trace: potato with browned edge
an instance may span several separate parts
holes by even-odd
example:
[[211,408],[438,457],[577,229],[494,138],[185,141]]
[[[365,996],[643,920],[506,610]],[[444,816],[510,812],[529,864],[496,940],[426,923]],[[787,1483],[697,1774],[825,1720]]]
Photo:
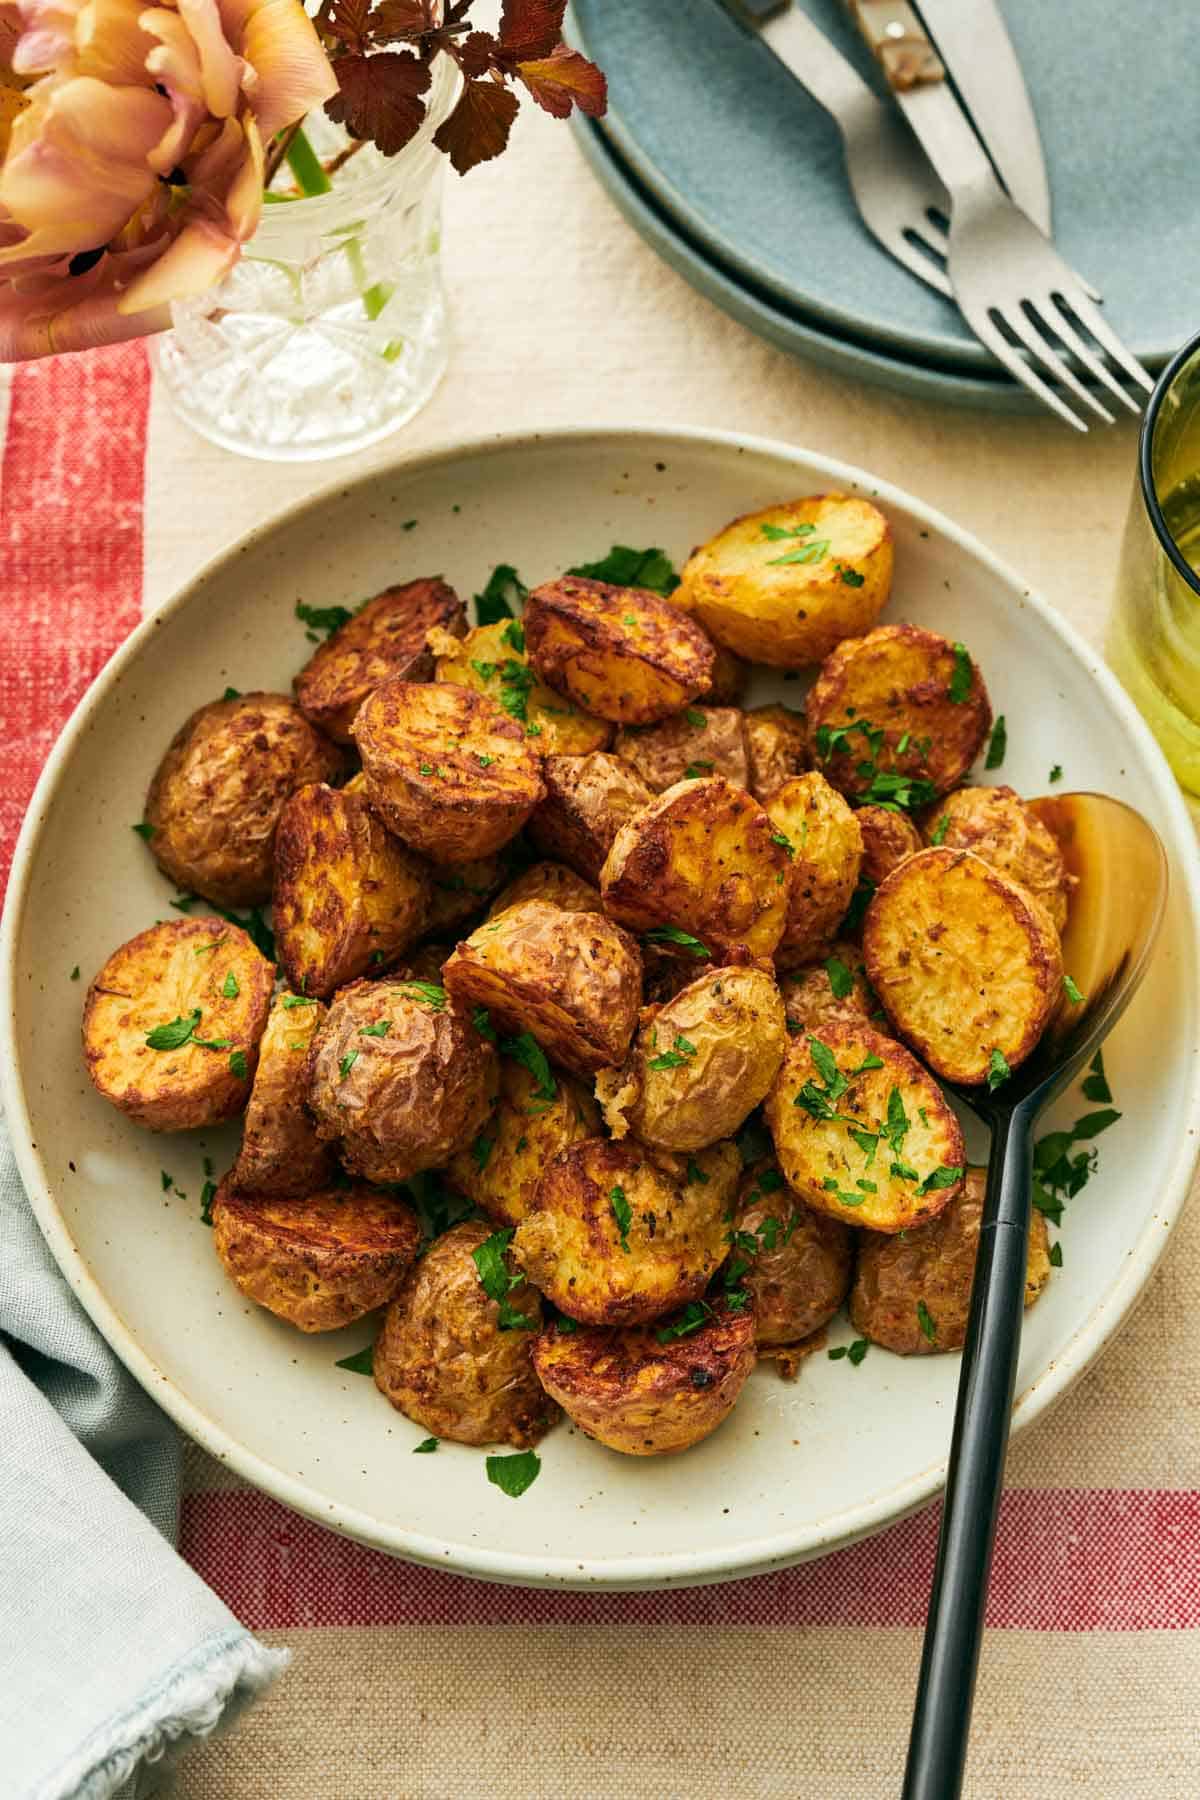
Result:
[[181,888],[226,908],[265,904],[271,897],[277,824],[287,798],[305,784],[335,779],[344,766],[343,753],[316,730],[287,696],[260,692],[237,695],[205,705],[189,717],[174,736],[152,780],[145,804],[144,833],[160,869]]
[[516,1226],[531,1208],[544,1169],[564,1148],[600,1132],[600,1112],[589,1089],[560,1070],[552,1073],[553,1095],[549,1097],[536,1075],[510,1055],[501,1057],[498,1101],[469,1146],[450,1159],[447,1171],[454,1186],[491,1217],[503,1224]]
[[920,833],[907,815],[888,806],[868,804],[855,809],[855,817],[862,838],[863,850],[861,874],[877,888],[906,857],[924,847]]
[[524,656],[524,630],[513,618],[475,627],[462,640],[437,631],[430,634],[430,646],[437,656],[435,680],[468,687],[487,696],[524,725],[542,754],[582,755],[608,747],[614,726],[572,704],[537,678]]
[[654,792],[661,792],[681,780],[719,775],[739,786],[747,786],[747,759],[742,714],[738,708],[693,706],[653,725],[621,728],[614,742],[614,753],[630,764]]
[[842,797],[814,770],[788,781],[767,802],[767,812],[789,848],[791,862],[787,924],[776,951],[776,963],[782,968],[799,966],[822,955],[838,931],[857,886],[862,862],[862,839],[856,816]]
[[557,1418],[557,1409],[534,1374],[530,1350],[543,1318],[540,1295],[525,1281],[509,1289],[503,1307],[485,1291],[476,1254],[495,1235],[489,1223],[465,1220],[437,1238],[414,1267],[387,1312],[373,1352],[375,1384],[392,1405],[438,1439],[477,1445],[505,1443],[521,1449],[537,1444]]
[[543,855],[566,864],[590,882],[598,882],[603,864],[620,827],[652,801],[655,795],[631,766],[611,754],[599,752],[583,757],[546,757],[542,770],[546,793],[529,821],[529,836]]
[[363,702],[374,689],[393,676],[418,683],[433,679],[434,658],[426,643],[427,632],[435,628],[460,638],[467,630],[465,608],[455,592],[439,577],[425,577],[387,588],[364,604],[315,651],[293,682],[298,704],[305,715],[338,742],[350,744],[353,723]]
[[1064,977],[1059,936],[1047,911],[1028,891],[970,851],[928,848],[907,859],[876,892],[866,913],[863,947],[869,979],[899,1034],[942,1079],[976,1086],[1018,1067],[1034,1050],[1060,998]]
[[749,1292],[758,1352],[776,1356],[783,1377],[793,1379],[800,1365],[794,1349],[831,1320],[847,1296],[854,1267],[854,1235],[846,1224],[807,1207],[790,1191],[775,1161],[766,1159],[748,1170],[739,1192],[726,1280],[736,1282]]
[[712,677],[706,689],[696,697],[699,704],[714,706],[739,706],[750,674],[748,665],[729,651],[713,643],[714,663]]
[[851,1024],[870,1024],[888,1036],[892,1029],[868,981],[861,948],[845,940],[836,940],[828,946],[828,954],[819,961],[779,974],[778,981],[789,1031],[793,1036],[811,1032],[821,1038],[825,1025],[835,1021]]
[[439,938],[456,935],[460,926],[476,917],[503,884],[508,868],[505,858],[507,847],[488,857],[455,864],[428,864],[432,891],[423,933]]
[[211,1207],[215,1249],[226,1272],[245,1296],[306,1333],[337,1330],[387,1302],[397,1291],[417,1253],[421,1233],[415,1211],[403,1201],[365,1185],[327,1187],[291,1198],[240,1190],[228,1176],[218,1190]]
[[[863,1337],[899,1355],[922,1355],[959,1349],[965,1342],[986,1186],[986,1168],[969,1168],[961,1194],[935,1219],[896,1238],[863,1233],[850,1300],[850,1320]],[[1035,1209],[1032,1213],[1026,1270],[1025,1307],[1033,1305],[1051,1276],[1045,1216]]]
[[276,996],[260,1045],[258,1064],[244,1120],[242,1144],[228,1179],[232,1187],[261,1195],[289,1196],[313,1194],[332,1182],[336,1164],[328,1147],[320,1142],[307,1107],[307,1055],[313,1034],[326,1012],[320,1001],[284,991]]
[[713,646],[704,631],[676,605],[645,589],[616,586],[587,578],[567,575],[539,586],[529,596],[522,619],[530,665],[548,686],[598,717],[620,724],[647,724],[669,716],[695,700],[711,686],[715,661]]
[[569,1333],[554,1325],[538,1336],[533,1349],[534,1365],[542,1385],[579,1429],[610,1449],[632,1455],[672,1454],[684,1451],[711,1434],[730,1413],[755,1362],[753,1319],[747,1311],[730,1311],[721,1304],[705,1308],[699,1326],[677,1332],[646,1325],[622,1329],[586,1329]]
[[275,970],[242,929],[217,917],[192,917],[162,922],[136,935],[112,954],[90,984],[83,1009],[82,1044],[89,1077],[99,1094],[137,1123],[157,1131],[187,1130],[211,1125],[236,1115],[246,1105],[271,1002]]
[[1070,880],[1059,845],[1047,826],[1010,786],[966,787],[955,790],[927,814],[923,824],[927,843],[948,849],[969,850],[1020,885],[1045,907],[1060,935],[1067,923]]
[[551,861],[542,861],[531,865],[507,884],[495,898],[488,910],[489,919],[527,900],[540,900],[571,912],[603,912],[599,890],[564,864]]
[[641,960],[635,941],[603,914],[566,911],[543,900],[524,901],[488,921],[457,947],[443,969],[445,985],[462,1008],[485,1007],[498,1030],[517,1035],[529,1031],[552,1060],[581,1076],[621,1060],[634,1030],[641,993]]
[[808,766],[808,756],[805,713],[782,704],[769,704],[747,710],[742,717],[748,762],[748,787],[763,805],[790,779],[805,772]]

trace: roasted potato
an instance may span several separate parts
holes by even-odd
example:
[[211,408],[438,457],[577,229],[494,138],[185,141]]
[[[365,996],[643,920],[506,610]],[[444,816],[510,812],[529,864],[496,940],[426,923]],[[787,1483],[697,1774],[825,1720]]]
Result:
[[812,1033],[822,1038],[825,1026],[834,1021],[852,1025],[869,1023],[886,1035],[891,1035],[890,1024],[870,986],[860,947],[843,940],[834,940],[823,960],[781,974],[778,980],[789,1032],[793,1035]]
[[541,754],[582,755],[607,748],[613,734],[613,725],[586,712],[537,679],[523,652],[523,628],[511,619],[473,628],[462,641],[437,631],[429,639],[437,658],[435,680],[468,687],[487,696],[525,726],[527,735],[536,739]]
[[630,1132],[643,1143],[676,1151],[693,1151],[733,1136],[772,1086],[788,1042],[783,1006],[773,978],[757,966],[724,968],[703,973],[663,1006],[646,1008],[623,1068],[600,1071],[595,1087],[613,1137],[623,1138]]
[[619,758],[602,752],[583,757],[547,757],[542,769],[546,792],[529,823],[529,837],[545,857],[561,860],[590,882],[597,882],[605,860],[619,829],[653,800],[654,795],[633,769]]
[[654,725],[621,728],[614,743],[614,753],[630,764],[654,792],[661,792],[682,780],[718,775],[741,787],[747,786],[747,760],[742,713],[737,708],[692,706]]
[[[740,1188],[727,1276],[748,1290],[759,1351],[790,1350],[829,1322],[847,1298],[854,1262],[852,1230],[841,1221],[807,1207],[793,1195],[774,1161],[767,1159],[748,1171]],[[780,1371],[789,1378],[796,1373],[797,1362],[783,1356]]]
[[830,1022],[819,1039],[813,1034],[793,1038],[764,1112],[787,1184],[810,1206],[850,1225],[893,1233],[932,1217],[947,1205],[961,1189],[965,1157],[960,1125],[934,1080],[905,1048],[868,1026]]
[[636,943],[603,914],[566,911],[543,900],[529,900],[507,909],[460,943],[443,970],[446,986],[465,1013],[478,1006],[486,1007],[496,1027],[512,1034],[531,1033],[550,1059],[581,1076],[622,1060],[636,1024],[641,985],[641,961]]
[[599,890],[563,864],[547,860],[531,865],[501,890],[489,909],[489,918],[494,916],[528,900],[540,900],[572,912],[603,912]]
[[874,505],[862,498],[832,493],[775,505],[736,519],[691,555],[681,574],[682,601],[716,643],[751,661],[792,670],[820,662],[840,640],[862,633],[873,624],[890,596],[894,545],[888,521]]
[[319,1001],[284,991],[277,995],[260,1044],[258,1064],[245,1116],[241,1148],[229,1177],[231,1187],[261,1196],[299,1196],[314,1194],[331,1183],[336,1167],[329,1148],[320,1142],[306,1105],[308,1089],[306,1061],[314,1031],[326,1013]]
[[572,1144],[598,1134],[601,1115],[591,1093],[582,1084],[558,1071],[553,1075],[554,1095],[549,1099],[529,1070],[510,1056],[501,1057],[499,1101],[468,1148],[450,1159],[447,1171],[455,1188],[499,1223],[516,1226],[530,1209],[543,1171],[554,1157]]
[[1010,786],[960,788],[946,797],[924,820],[926,842],[952,850],[969,850],[1016,882],[1043,904],[1060,935],[1067,922],[1069,879],[1059,845],[1045,823],[1024,803]]
[[858,808],[855,813],[863,845],[861,873],[877,888],[906,857],[923,848],[923,841],[916,827],[907,815],[886,806],[868,804]]
[[710,1434],[728,1416],[755,1362],[753,1319],[748,1312],[706,1306],[698,1329],[681,1320],[684,1329],[671,1335],[666,1328],[586,1329],[571,1333],[553,1325],[535,1341],[532,1361],[543,1386],[584,1433],[614,1450],[633,1455],[669,1454],[684,1451]]
[[308,1056],[309,1102],[322,1141],[337,1141],[342,1162],[354,1173],[380,1184],[398,1183],[423,1170],[440,1167],[472,1140],[489,1113],[498,1078],[496,1052],[441,986],[391,977],[375,981],[358,980],[339,991],[316,1030]]
[[277,839],[273,917],[277,951],[289,984],[297,993],[323,998],[362,974],[378,972],[404,954],[428,928],[432,902],[431,875],[426,865],[387,831],[359,789],[333,789],[321,783],[301,789],[283,807]]
[[638,931],[664,927],[692,935],[705,949],[722,953],[742,947],[753,957],[770,957],[780,941],[788,915],[790,866],[787,852],[768,814],[747,792],[718,777],[675,784],[619,830],[600,875],[604,906],[614,918]]
[[424,932],[437,938],[456,934],[459,927],[476,917],[504,882],[507,866],[502,852],[488,857],[451,865],[431,865],[429,870],[433,896],[425,920]]
[[275,970],[242,929],[216,917],[190,917],[157,924],[135,936],[111,955],[89,986],[83,1012],[82,1043],[88,1074],[98,1092],[137,1123],[161,1132],[210,1126],[241,1112],[247,1101],[270,1006]]
[[243,1191],[228,1176],[212,1201],[214,1245],[227,1274],[247,1297],[306,1333],[337,1330],[387,1302],[396,1293],[416,1255],[421,1235],[416,1213],[404,1202],[365,1185],[327,1187],[293,1198]]
[[398,678],[379,686],[362,705],[352,728],[362,759],[370,803],[397,836],[435,861],[456,864],[487,857],[516,835],[545,791],[538,758],[526,741],[526,728],[482,695],[450,683],[413,683]]
[[910,623],[878,627],[864,637],[847,639],[828,656],[807,699],[807,731],[813,763],[841,793],[855,799],[894,800],[917,806],[944,794],[960,782],[977,755],[992,725],[992,711],[980,672],[963,647]]
[[[864,1337],[902,1356],[960,1349],[965,1340],[986,1186],[986,1169],[969,1168],[960,1195],[933,1220],[900,1236],[885,1237],[870,1233],[862,1234],[849,1308],[852,1324]],[[1050,1272],[1046,1220],[1040,1212],[1033,1210],[1027,1262],[1025,1306],[1031,1306],[1046,1286]]]
[[210,703],[191,715],[173,738],[151,782],[145,805],[145,825],[150,849],[163,872],[181,888],[226,908],[265,904],[271,897],[277,823],[287,797],[307,783],[331,780],[343,770],[343,752],[319,734],[287,696],[257,692]]
[[731,1200],[739,1165],[736,1148],[726,1145],[697,1153],[690,1178],[677,1179],[652,1163],[648,1152],[630,1139],[618,1144],[595,1136],[570,1146],[545,1167],[531,1207],[517,1228],[512,1253],[527,1276],[563,1313],[588,1324],[632,1324],[650,1320],[701,1295],[726,1253],[725,1211]]
[[791,849],[791,864],[787,924],[776,951],[776,963],[782,968],[798,966],[822,956],[842,922],[858,882],[862,858],[862,839],[856,816],[844,800],[818,772],[810,772],[790,780],[771,797],[766,812]]
[[317,649],[293,683],[298,704],[305,715],[336,741],[348,745],[357,711],[371,692],[391,677],[425,683],[433,678],[434,658],[425,641],[431,628],[461,638],[467,630],[465,609],[453,589],[438,577],[425,577],[388,588],[368,601]]
[[808,759],[805,714],[780,703],[749,709],[742,717],[748,762],[747,786],[764,806],[784,784],[807,769]]
[[907,859],[878,890],[866,912],[863,945],[869,979],[900,1036],[944,1079],[974,1086],[1017,1067],[1033,1051],[1060,997],[1064,969],[1058,933],[1043,905],[1009,877],[970,851],[928,848]]
[[564,576],[534,589],[525,606],[523,622],[530,665],[548,686],[598,717],[622,724],[648,724],[677,712],[710,688],[716,668],[713,646],[700,626],[669,601],[644,589],[616,586],[582,577]]
[[739,705],[749,678],[749,667],[742,660],[720,646],[713,644],[714,662],[712,677],[708,686],[697,698],[697,703],[716,707]]
[[513,1324],[502,1328],[500,1304],[485,1292],[473,1254],[493,1236],[491,1225],[467,1220],[439,1236],[413,1268],[388,1310],[375,1346],[373,1363],[376,1385],[393,1406],[437,1438],[476,1445],[506,1443],[522,1449],[537,1443],[557,1418],[557,1409],[534,1374],[530,1350],[542,1317],[540,1296],[524,1281],[507,1293],[504,1318],[519,1314],[528,1320],[528,1329]]

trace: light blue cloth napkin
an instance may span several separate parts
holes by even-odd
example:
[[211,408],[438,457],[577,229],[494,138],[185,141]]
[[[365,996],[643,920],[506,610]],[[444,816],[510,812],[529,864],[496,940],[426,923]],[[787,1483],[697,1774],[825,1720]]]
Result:
[[0,1121],[0,1788],[5,1800],[91,1800],[152,1794],[180,1749],[228,1723],[285,1665],[289,1654],[260,1645],[176,1554],[181,1454],[176,1430],[122,1367],[83,1312],[50,1257],[29,1207]]

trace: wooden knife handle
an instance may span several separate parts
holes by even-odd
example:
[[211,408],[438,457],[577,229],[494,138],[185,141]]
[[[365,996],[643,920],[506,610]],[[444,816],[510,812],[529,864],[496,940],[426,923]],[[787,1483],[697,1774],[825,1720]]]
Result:
[[903,93],[919,87],[938,84],[945,80],[946,71],[918,17],[906,0],[847,0],[850,10],[865,40],[876,56],[889,87],[893,93]]

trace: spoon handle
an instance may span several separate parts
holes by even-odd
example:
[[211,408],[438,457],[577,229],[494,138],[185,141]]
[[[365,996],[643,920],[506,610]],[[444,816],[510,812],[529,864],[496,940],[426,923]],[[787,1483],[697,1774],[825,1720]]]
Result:
[[961,1789],[1005,1457],[1023,1313],[1032,1188],[1033,1112],[1019,1106],[994,1120],[992,1146],[969,1320],[962,1360],[944,1506],[903,1790],[903,1800],[955,1800]]

